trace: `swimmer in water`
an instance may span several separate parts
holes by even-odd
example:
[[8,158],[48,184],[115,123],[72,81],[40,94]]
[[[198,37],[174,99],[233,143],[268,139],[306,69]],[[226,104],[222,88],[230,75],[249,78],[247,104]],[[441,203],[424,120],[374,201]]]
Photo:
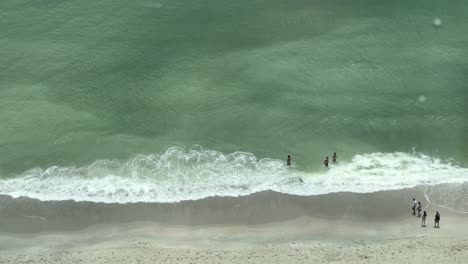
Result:
[[324,161],[324,166],[328,168],[329,163],[329,159],[328,156],[327,156]]
[[292,156],[288,155],[287,162],[287,166],[291,166],[291,157]]
[[337,161],[337,156],[335,151],[332,157],[333,164],[334,163],[338,162]]

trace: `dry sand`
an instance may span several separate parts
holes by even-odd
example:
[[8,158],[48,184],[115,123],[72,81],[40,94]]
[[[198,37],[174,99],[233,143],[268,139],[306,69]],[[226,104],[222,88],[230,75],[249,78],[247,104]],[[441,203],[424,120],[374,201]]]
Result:
[[363,223],[327,222],[322,220],[306,218],[293,221],[251,227],[245,226],[213,226],[199,227],[161,226],[148,223],[134,223],[130,225],[94,227],[80,232],[50,234],[50,233],[31,236],[1,236],[2,245],[11,245],[0,252],[0,263],[164,263],[467,263],[468,255],[468,232],[466,228],[459,230],[453,226],[459,226],[464,218],[451,217],[444,221],[445,225],[438,229],[429,226],[425,228],[418,226],[417,219],[409,219],[403,223]]

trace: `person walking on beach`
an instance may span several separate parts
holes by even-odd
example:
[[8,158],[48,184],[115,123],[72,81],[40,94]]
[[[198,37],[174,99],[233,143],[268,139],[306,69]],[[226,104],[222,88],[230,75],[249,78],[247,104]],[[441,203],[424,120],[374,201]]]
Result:
[[422,219],[421,226],[424,227],[427,225],[425,223],[427,215],[426,211],[424,211],[422,217]]
[[415,198],[413,198],[412,208],[413,212],[413,213],[411,214],[416,215],[416,208],[417,202]]
[[287,162],[287,166],[291,166],[291,157],[292,156],[288,155]]
[[436,214],[434,220],[434,226],[435,228],[439,228],[440,226],[439,227],[440,216],[439,212],[436,212]]
[[417,208],[418,214],[418,218],[421,217],[421,211],[422,209],[421,202],[418,202],[418,207]]
[[332,157],[333,164],[334,163],[338,162],[337,161],[337,156],[335,151]]
[[328,168],[329,163],[329,159],[328,156],[327,156],[324,161],[324,166]]

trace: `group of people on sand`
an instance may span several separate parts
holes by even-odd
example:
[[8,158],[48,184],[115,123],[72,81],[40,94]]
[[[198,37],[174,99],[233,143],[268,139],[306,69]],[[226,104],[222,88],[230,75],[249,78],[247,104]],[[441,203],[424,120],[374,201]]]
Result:
[[[328,168],[329,164],[329,157],[327,156],[324,161],[324,166]],[[337,155],[335,151],[332,157],[332,162],[335,163],[337,162]],[[287,166],[291,166],[292,160],[290,155],[288,155],[287,160]]]
[[[422,208],[421,202],[416,201],[415,197],[414,199],[413,197],[412,210],[412,214],[416,216],[416,210],[417,212],[417,217],[422,219],[421,220],[421,225],[422,227],[426,227],[426,223],[427,213],[424,209],[423,214],[421,214]],[[440,217],[440,213],[436,212],[434,219],[434,228],[439,228]],[[287,166],[291,166],[292,162],[291,155],[287,155]],[[337,155],[335,151],[332,157],[333,164],[337,162]],[[324,161],[324,166],[328,168],[329,164],[329,160],[328,156],[327,156]],[[302,179],[299,180],[302,182]]]
[[[426,223],[427,213],[424,209],[423,214],[421,214],[422,208],[421,202],[416,201],[415,197],[414,199],[413,197],[412,210],[412,214],[416,216],[416,210],[417,212],[417,217],[422,219],[421,220],[421,225],[422,227],[426,227]],[[434,228],[439,228],[440,218],[440,213],[436,212],[434,219]],[[291,155],[287,155],[287,166],[291,166],[292,162]],[[329,157],[327,156],[324,161],[324,166],[328,168],[329,164]],[[335,163],[337,162],[337,155],[335,151],[332,157],[332,162]],[[302,179],[299,180],[302,182]]]
[[[416,215],[416,209],[417,211],[417,217],[422,219],[421,224],[422,227],[425,227],[426,225],[427,212],[425,210],[421,216],[422,207],[421,202],[419,202],[414,198],[413,197],[412,209],[413,213],[411,214]],[[439,212],[436,212],[434,219],[434,228],[439,228],[440,216]]]

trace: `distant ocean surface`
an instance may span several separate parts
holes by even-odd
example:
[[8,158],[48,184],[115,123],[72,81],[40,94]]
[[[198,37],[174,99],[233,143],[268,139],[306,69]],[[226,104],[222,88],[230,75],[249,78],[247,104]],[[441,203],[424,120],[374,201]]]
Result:
[[[238,1],[210,0],[133,1],[113,0],[52,1],[4,0],[0,2],[0,182],[0,193],[16,197],[25,196],[42,200],[68,200],[113,203],[151,202],[171,202],[200,199],[211,196],[240,196],[268,190],[298,195],[314,195],[337,192],[353,192],[362,193],[447,183],[462,186],[468,178],[468,2],[461,0],[446,1],[302,0],[242,0]],[[338,153],[338,163],[323,169],[322,160],[334,152]],[[293,157],[292,169],[285,166],[288,153]]]

